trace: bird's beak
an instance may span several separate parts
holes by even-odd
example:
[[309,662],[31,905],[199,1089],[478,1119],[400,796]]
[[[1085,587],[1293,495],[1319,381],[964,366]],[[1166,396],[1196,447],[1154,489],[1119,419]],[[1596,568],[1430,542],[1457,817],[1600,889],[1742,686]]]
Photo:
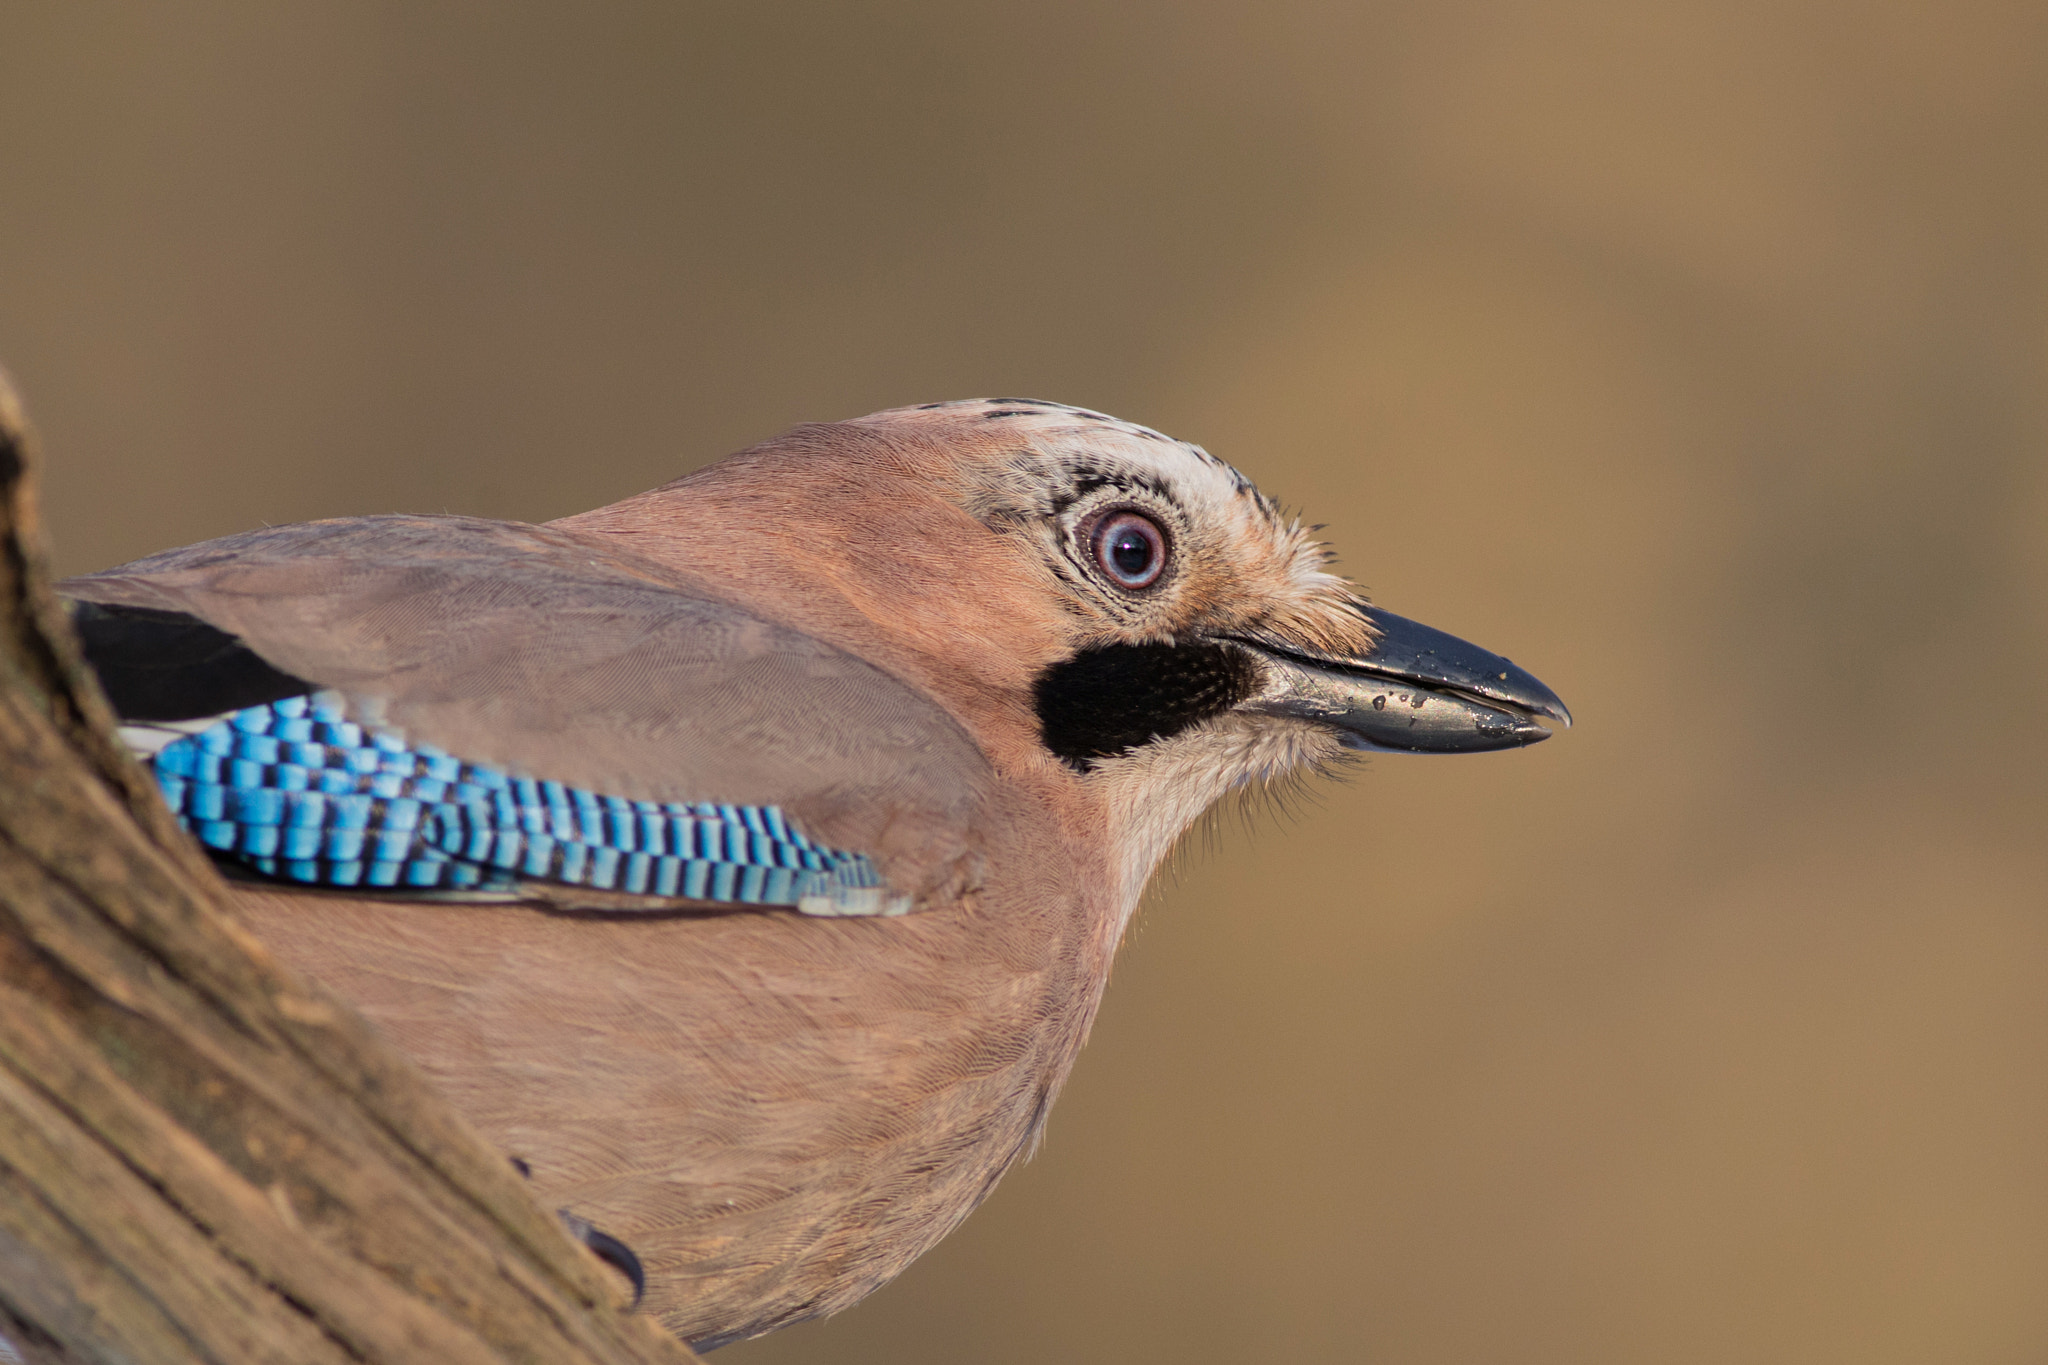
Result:
[[1370,606],[1359,605],[1378,637],[1375,646],[1357,657],[1335,658],[1288,648],[1273,640],[1239,640],[1265,664],[1266,684],[1239,709],[1317,721],[1335,730],[1347,748],[1430,753],[1480,752],[1521,747],[1550,737],[1539,716],[1568,728],[1572,717],[1556,693],[1507,659],[1425,625]]

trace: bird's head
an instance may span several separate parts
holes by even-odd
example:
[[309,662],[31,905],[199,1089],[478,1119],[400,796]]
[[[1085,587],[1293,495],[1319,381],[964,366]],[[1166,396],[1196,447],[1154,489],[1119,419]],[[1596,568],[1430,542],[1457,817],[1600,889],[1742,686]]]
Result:
[[994,399],[933,404],[798,429],[648,494],[571,522],[631,537],[640,551],[711,579],[733,577],[790,621],[915,681],[947,705],[1003,769],[1053,774],[1114,828],[1129,903],[1176,838],[1214,801],[1234,789],[1373,749],[1450,754],[1519,747],[1549,736],[1539,718],[1571,724],[1558,696],[1506,659],[1375,607],[1327,567],[1329,552],[1240,472],[1196,446],[1094,412],[1036,400]]

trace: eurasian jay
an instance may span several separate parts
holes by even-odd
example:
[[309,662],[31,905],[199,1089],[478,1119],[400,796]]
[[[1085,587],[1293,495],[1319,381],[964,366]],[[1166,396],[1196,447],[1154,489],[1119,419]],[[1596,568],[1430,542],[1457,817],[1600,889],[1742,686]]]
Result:
[[372,516],[273,527],[156,555],[62,585],[126,736],[187,826],[235,873],[239,910],[280,957],[328,983],[375,1021],[593,1242],[644,1268],[646,1302],[680,1337],[706,1348],[843,1308],[884,1283],[959,1222],[1031,1146],[1093,1020],[1115,949],[1151,872],[1200,812],[1234,789],[1372,749],[1453,753],[1528,745],[1570,718],[1555,694],[1505,659],[1371,606],[1325,568],[1326,552],[1238,472],[1198,447],[1092,412],[1036,400],[944,402],[796,430],[626,501],[540,526],[449,516]]

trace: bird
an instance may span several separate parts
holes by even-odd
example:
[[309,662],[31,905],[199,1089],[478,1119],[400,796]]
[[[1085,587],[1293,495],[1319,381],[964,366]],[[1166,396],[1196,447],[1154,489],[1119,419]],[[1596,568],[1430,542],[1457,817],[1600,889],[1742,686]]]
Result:
[[128,742],[185,826],[231,875],[235,910],[278,958],[326,983],[382,1029],[571,1224],[644,1289],[643,1308],[700,1350],[843,1309],[891,1279],[962,1220],[1035,1144],[1096,1014],[1115,953],[1149,880],[1186,829],[1222,798],[1379,750],[1450,754],[1522,748],[1571,723],[1558,696],[1508,659],[1370,604],[1305,527],[1221,458],[1144,426],[1042,399],[944,401],[796,428],[647,492],[545,524],[395,513],[264,527],[68,580],[59,587]]

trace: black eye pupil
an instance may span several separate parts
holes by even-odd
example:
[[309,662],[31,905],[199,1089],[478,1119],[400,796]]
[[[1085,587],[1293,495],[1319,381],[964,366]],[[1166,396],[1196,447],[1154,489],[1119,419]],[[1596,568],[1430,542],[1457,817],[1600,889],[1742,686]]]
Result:
[[1135,529],[1125,529],[1114,536],[1110,550],[1111,559],[1117,570],[1131,577],[1139,577],[1150,565],[1153,552],[1150,541]]

